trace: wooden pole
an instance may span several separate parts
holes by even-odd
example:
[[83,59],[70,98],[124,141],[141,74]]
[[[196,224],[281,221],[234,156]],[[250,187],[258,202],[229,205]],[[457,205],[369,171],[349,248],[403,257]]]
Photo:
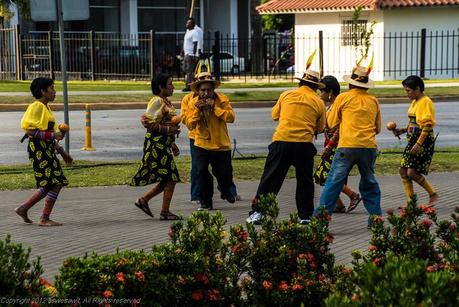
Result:
[[195,1],[193,0],[192,0],[189,13],[189,18],[192,18],[193,14],[194,6]]

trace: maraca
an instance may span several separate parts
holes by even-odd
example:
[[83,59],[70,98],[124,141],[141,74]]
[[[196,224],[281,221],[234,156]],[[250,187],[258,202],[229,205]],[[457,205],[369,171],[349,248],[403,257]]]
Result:
[[180,123],[181,121],[181,116],[179,115],[175,115],[177,116],[173,116],[171,119],[171,123],[174,125],[176,125]]
[[[391,121],[390,121],[386,124],[386,128],[390,131],[394,132],[395,135],[396,127],[397,127],[397,126],[395,122]],[[397,135],[396,136],[400,139],[400,137],[401,136]]]
[[65,133],[69,131],[70,129],[69,125],[65,124],[66,123],[62,123],[58,125],[58,129],[63,133]]

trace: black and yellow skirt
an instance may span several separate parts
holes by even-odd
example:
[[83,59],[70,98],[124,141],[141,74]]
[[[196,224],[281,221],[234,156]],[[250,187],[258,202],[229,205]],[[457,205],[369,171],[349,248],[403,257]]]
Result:
[[171,181],[176,182],[181,182],[179,175],[171,150],[171,146],[174,140],[174,136],[159,134],[155,134],[147,132],[145,136],[142,161],[139,169],[133,178],[130,185],[135,186],[143,186],[158,182],[167,182]]
[[67,178],[64,176],[60,162],[56,155],[54,144],[54,141],[46,140],[42,140],[34,138],[29,138],[28,149],[29,159],[32,164],[37,188],[44,188],[48,189],[55,185],[60,185],[64,186],[68,185]]
[[407,168],[411,168],[415,169],[418,173],[426,175],[428,174],[434,151],[435,140],[434,136],[433,131],[429,133],[424,142],[419,153],[414,155],[410,154],[411,149],[417,141],[421,133],[420,128],[417,131],[411,134],[407,135],[407,139],[408,143],[402,155],[401,163],[401,167]]
[[332,152],[328,158],[326,159],[321,159],[320,163],[315,172],[314,173],[314,179],[315,183],[321,186],[324,186],[330,170],[333,158],[335,154],[336,150],[337,149],[333,147]]

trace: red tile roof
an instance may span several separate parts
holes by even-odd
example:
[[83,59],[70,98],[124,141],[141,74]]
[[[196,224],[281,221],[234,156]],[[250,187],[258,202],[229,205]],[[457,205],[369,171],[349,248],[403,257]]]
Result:
[[459,0],[345,0],[341,1],[331,0],[272,0],[257,7],[258,12],[262,14],[279,13],[296,13],[316,11],[339,10],[352,10],[356,7],[361,7],[369,9],[383,8],[404,7],[436,6],[459,5]]

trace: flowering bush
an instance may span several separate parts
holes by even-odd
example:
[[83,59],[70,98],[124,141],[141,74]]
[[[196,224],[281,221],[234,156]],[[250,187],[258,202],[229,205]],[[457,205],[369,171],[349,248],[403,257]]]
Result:
[[[390,225],[386,227],[384,219],[380,217],[373,218],[372,237],[368,248],[369,252],[363,257],[359,251],[353,252],[354,262],[354,269],[351,279],[342,282],[343,291],[334,293],[327,301],[327,306],[339,306],[349,304],[366,306],[370,305],[379,306],[397,305],[424,306],[433,304],[437,306],[451,306],[459,304],[457,293],[459,289],[459,276],[458,272],[459,258],[459,233],[457,227],[459,207],[452,216],[452,220],[438,222],[435,208],[424,205],[418,206],[414,197],[397,215],[390,209],[387,220]],[[436,231],[431,230],[432,226],[436,226]]]
[[233,237],[249,237],[249,241],[233,242],[233,246],[237,246],[232,250],[233,255],[238,255],[247,268],[247,275],[243,280],[242,285],[247,297],[248,305],[266,306],[270,305],[277,306],[319,306],[328,295],[336,278],[340,274],[340,270],[334,266],[334,256],[330,253],[329,244],[333,242],[333,237],[328,231],[329,215],[324,211],[307,226],[299,224],[297,215],[293,213],[287,221],[276,221],[278,210],[278,206],[274,195],[269,195],[260,198],[258,205],[264,215],[260,231],[248,223],[248,233],[235,232]]
[[[45,288],[40,281],[40,276],[43,272],[39,257],[30,264],[29,260],[31,249],[29,248],[25,251],[21,244],[12,243],[10,235],[7,235],[4,241],[0,239],[0,296],[7,299],[22,299],[26,303],[33,299],[46,295]],[[19,304],[17,300],[15,304]]]

